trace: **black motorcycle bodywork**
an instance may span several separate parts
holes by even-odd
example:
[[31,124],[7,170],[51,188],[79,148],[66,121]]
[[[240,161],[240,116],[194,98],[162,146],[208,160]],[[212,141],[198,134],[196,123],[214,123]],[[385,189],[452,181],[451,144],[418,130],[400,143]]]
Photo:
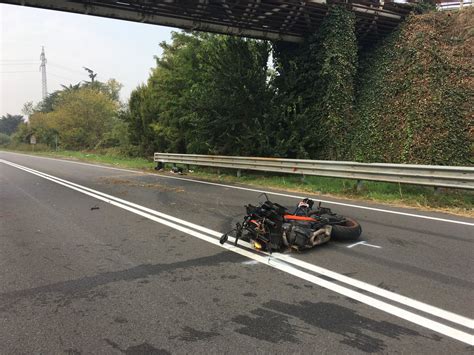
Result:
[[269,252],[290,248],[298,251],[310,248],[327,242],[331,239],[346,240],[353,240],[358,239],[362,231],[358,222],[353,219],[333,213],[329,208],[322,207],[320,202],[317,208],[313,209],[314,203],[311,199],[305,199],[299,203],[294,212],[290,214],[285,207],[273,202],[272,203],[264,193],[266,200],[257,206],[251,205],[246,205],[246,214],[242,223],[237,223],[234,230],[221,236],[220,243],[223,244],[228,240],[229,234],[234,233],[235,245],[242,239],[251,242],[255,248],[265,250]]

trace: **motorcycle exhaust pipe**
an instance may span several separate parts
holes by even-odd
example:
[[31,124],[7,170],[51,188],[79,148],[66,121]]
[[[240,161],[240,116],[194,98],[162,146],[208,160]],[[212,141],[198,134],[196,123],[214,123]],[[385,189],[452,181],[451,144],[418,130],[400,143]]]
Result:
[[287,239],[286,231],[283,231],[282,235],[283,243],[286,247],[289,247],[290,245]]
[[328,225],[327,225],[322,228],[314,232],[310,239],[310,242],[312,246],[323,244],[329,241],[331,234],[332,230],[332,226]]

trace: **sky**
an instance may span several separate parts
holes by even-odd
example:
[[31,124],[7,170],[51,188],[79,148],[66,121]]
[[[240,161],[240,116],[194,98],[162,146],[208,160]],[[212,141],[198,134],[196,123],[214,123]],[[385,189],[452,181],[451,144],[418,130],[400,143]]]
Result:
[[83,67],[92,68],[98,75],[96,80],[105,81],[113,77],[124,85],[121,94],[122,101],[126,101],[133,89],[147,80],[151,68],[155,66],[154,55],[161,56],[160,42],[170,41],[172,28],[76,14],[11,5],[0,4],[0,115],[11,114],[20,114],[24,103],[32,100],[35,104],[41,100],[41,74],[39,70],[41,49],[44,45],[47,62],[46,68],[47,76],[47,85],[49,93],[61,88],[61,84],[66,85],[73,84],[89,79]]

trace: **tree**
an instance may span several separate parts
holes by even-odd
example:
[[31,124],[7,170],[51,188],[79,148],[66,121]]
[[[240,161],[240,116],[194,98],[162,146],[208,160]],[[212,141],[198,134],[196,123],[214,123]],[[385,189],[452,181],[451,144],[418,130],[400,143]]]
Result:
[[27,133],[23,140],[25,140],[32,134],[34,134],[36,138],[38,143],[48,144],[51,148],[54,146],[58,136],[58,131],[54,126],[52,120],[52,113],[36,112],[29,118]]
[[23,123],[20,123],[15,132],[12,136],[12,140],[15,142],[20,143],[25,143],[29,142],[27,140],[29,136],[31,133],[28,124],[25,122],[21,122]]
[[270,46],[265,42],[219,35],[196,33],[173,33],[171,43],[162,43],[163,54],[161,58],[157,58],[157,66],[153,70],[146,85],[141,86],[132,93],[129,102],[129,110],[126,116],[129,123],[131,141],[149,152],[154,150],[176,152],[230,154],[258,154],[264,151],[267,144],[263,129],[270,96],[267,81],[267,64]]
[[172,34],[172,44],[160,43],[163,50],[162,58],[157,58],[157,67],[153,70],[148,82],[148,92],[146,96],[151,102],[145,102],[146,109],[154,120],[151,126],[156,137],[156,147],[157,151],[186,152],[189,141],[189,136],[196,134],[192,123],[197,114],[194,103],[198,96],[198,84],[202,73],[199,60],[203,38],[196,34],[176,33]]
[[23,105],[22,112],[24,115],[29,116],[34,113],[34,106],[33,101],[28,101]]
[[19,115],[15,115],[7,114],[3,116],[2,116],[0,120],[0,132],[6,134],[6,135],[10,135],[15,132],[20,123],[24,122],[23,116]]
[[35,112],[41,112],[46,113],[54,111],[56,105],[58,105],[61,99],[62,95],[76,91],[78,91],[83,88],[89,88],[103,93],[108,96],[114,101],[119,102],[120,96],[120,90],[124,86],[115,79],[110,79],[105,83],[96,80],[89,82],[65,85],[61,85],[62,90],[57,90],[49,94],[34,107],[32,102],[29,102],[24,105],[24,114],[31,115]]
[[128,137],[126,137],[127,123],[119,119],[119,93],[122,86],[116,79],[111,79],[105,83],[95,81],[90,83],[62,86],[62,90],[58,90],[50,94],[35,106],[30,101],[24,105],[24,112],[29,115],[29,122],[20,124],[13,138],[18,142],[27,142],[29,137],[34,133],[38,142],[52,146],[56,145],[58,137],[63,148],[72,149],[91,149],[97,147],[109,147],[122,144],[128,145]]
[[4,145],[8,145],[9,144],[11,140],[10,136],[3,133],[0,133],[0,146]]
[[120,91],[123,87],[123,86],[120,82],[113,78],[110,78],[105,84],[103,91],[106,94],[114,101],[118,102],[120,99]]
[[61,84],[61,87],[64,89],[61,91],[67,92],[79,90],[81,87],[81,82],[78,83],[73,85],[74,84],[65,85]]
[[275,66],[277,73],[272,82],[275,94],[272,103],[274,121],[267,130],[269,135],[275,137],[271,144],[276,148],[275,154],[290,157],[341,160],[347,158],[350,142],[349,133],[354,120],[353,106],[354,102],[354,81],[357,63],[357,44],[355,34],[355,18],[353,14],[342,7],[335,5],[330,7],[328,13],[317,32],[306,39],[305,43],[300,46],[277,42],[274,47]]
[[59,102],[54,111],[48,114],[46,119],[50,128],[58,132],[63,147],[69,149],[90,149],[95,147],[100,144],[106,132],[110,129],[112,121],[117,114],[118,104],[109,97],[103,93],[87,87],[79,90],[63,93]]
[[[264,131],[264,125],[270,97],[267,81],[267,65],[270,48],[266,42],[245,39],[229,36],[208,35],[202,46],[200,57],[200,67],[201,77],[194,90],[195,95],[193,111],[197,113],[191,123],[194,129],[188,147],[200,153],[206,153],[242,155],[259,155],[267,149],[267,136]],[[202,146],[202,142],[206,142],[206,146]]]
[[154,150],[165,151],[168,145],[167,138],[170,135],[159,131],[157,127],[153,128],[152,124],[159,122],[159,111],[157,107],[157,101],[152,98],[153,92],[146,85],[141,85],[134,90],[131,94],[128,106],[128,110],[124,111],[122,117],[128,124],[129,135],[131,144],[137,146],[140,152],[146,154],[152,154]]
[[47,95],[42,101],[38,103],[34,110],[34,111],[39,112],[47,113],[53,111],[56,104],[59,102],[61,94],[64,91],[58,90]]
[[104,83],[96,80],[89,82],[84,82],[81,87],[84,88],[89,88],[101,92],[106,95],[110,97],[114,101],[119,102],[120,96],[119,96],[121,88],[124,86],[114,78],[108,80],[108,81]]

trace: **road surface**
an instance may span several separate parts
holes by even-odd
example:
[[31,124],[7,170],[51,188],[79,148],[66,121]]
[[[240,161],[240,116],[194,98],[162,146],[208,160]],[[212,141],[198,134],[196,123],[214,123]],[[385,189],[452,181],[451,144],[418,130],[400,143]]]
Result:
[[[450,215],[324,198],[326,205],[361,222],[363,228],[362,243],[331,243],[303,253],[265,255],[243,247],[219,246],[218,236],[242,218],[245,204],[258,201],[258,193],[253,188],[192,181],[189,177],[165,176],[0,151],[0,354],[87,354],[278,353],[473,353],[474,284],[473,261],[474,220]],[[271,199],[288,206],[295,206],[298,194],[272,191]]]

